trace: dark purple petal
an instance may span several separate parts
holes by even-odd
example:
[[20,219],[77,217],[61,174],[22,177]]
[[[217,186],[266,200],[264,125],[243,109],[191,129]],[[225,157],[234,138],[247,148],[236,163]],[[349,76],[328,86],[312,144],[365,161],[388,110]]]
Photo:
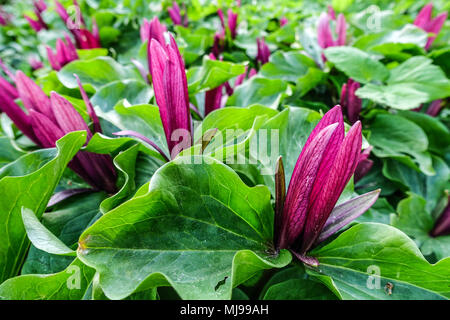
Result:
[[439,100],[435,100],[431,103],[430,104],[426,112],[426,114],[431,115],[429,116],[435,117],[439,114],[443,107],[443,100],[441,99],[437,99]]
[[377,189],[347,201],[337,206],[333,209],[324,226],[321,232],[314,245],[316,245],[325,240],[339,230],[344,227],[364,213],[375,203],[379,195],[381,190]]
[[41,143],[44,148],[51,148],[55,147],[55,142],[64,136],[64,132],[51,120],[45,115],[34,110],[30,110],[31,124],[33,128],[35,135]]
[[121,131],[112,133],[113,135],[120,136],[128,135],[133,136],[140,139],[141,140],[150,145],[159,153],[168,163],[170,160],[158,145],[150,139],[139,133],[135,131],[129,130],[123,130],[125,131]]
[[0,77],[0,91],[4,92],[7,95],[14,100],[15,99],[18,97],[18,93],[15,87],[8,82],[7,80],[2,77]]
[[79,188],[75,189],[69,189],[58,192],[52,195],[46,207],[50,207],[63,201],[75,195],[81,194],[84,193],[91,192],[94,190],[87,188]]
[[446,235],[450,235],[450,197],[449,195],[448,202],[449,202],[444,210],[436,222],[434,227],[430,234],[434,237],[442,236]]
[[322,186],[322,191],[314,201],[309,203],[308,212],[306,223],[302,237],[301,253],[303,254],[307,252],[315,242],[347,183],[355,171],[359,156],[362,144],[361,125],[359,121],[352,126],[342,142],[333,164],[325,181],[315,181]]

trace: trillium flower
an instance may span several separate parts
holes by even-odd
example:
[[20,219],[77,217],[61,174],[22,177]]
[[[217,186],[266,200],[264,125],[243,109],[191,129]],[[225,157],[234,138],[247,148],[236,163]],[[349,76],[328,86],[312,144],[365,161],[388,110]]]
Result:
[[42,0],[37,0],[39,1],[33,1],[33,5],[37,11],[41,12],[40,13],[44,12],[47,8],[47,7],[46,3]]
[[179,6],[174,0],[173,3],[172,7],[169,7],[168,10],[169,15],[174,25],[181,25],[185,27],[188,27],[188,19],[187,14],[185,6],[184,9],[185,12],[183,18],[181,15],[181,11]]
[[352,79],[348,79],[348,82],[342,86],[340,101],[341,106],[346,110],[347,115],[348,119],[351,124],[355,123],[359,118],[360,113],[362,108],[362,100],[354,94],[360,88],[360,84]]
[[270,52],[270,50],[268,46],[265,42],[264,38],[262,37],[263,38],[258,38],[256,39],[257,43],[257,53],[256,60],[258,61],[263,65],[268,62],[269,62]]
[[55,1],[56,6],[56,10],[58,14],[64,22],[66,26],[73,35],[75,39],[76,47],[80,49],[88,49],[99,48],[101,47],[98,27],[96,23],[95,19],[92,19],[92,32],[86,29],[86,24],[78,4],[75,0],[74,3],[76,10],[76,20],[78,21],[73,22],[70,18],[68,13],[60,2]]
[[53,70],[58,71],[64,66],[70,62],[79,59],[76,49],[74,45],[68,35],[65,35],[65,41],[59,38],[56,43],[56,52],[54,53],[52,49],[48,46],[46,46],[47,53],[49,62]]
[[275,224],[276,244],[278,249],[290,249],[302,261],[311,265],[318,265],[317,259],[306,256],[307,252],[365,212],[376,201],[380,190],[373,191],[355,198],[336,206],[338,200],[346,185],[355,171],[358,161],[362,143],[361,126],[359,121],[354,124],[345,136],[343,119],[340,105],[335,107],[326,113],[311,133],[304,146],[298,159],[292,175],[287,193],[285,198],[284,170],[280,159],[277,166],[276,185],[276,213]]
[[[323,49],[330,47],[337,46],[344,46],[346,43],[346,22],[345,18],[343,14],[339,14],[336,24],[336,32],[337,36],[336,41],[333,37],[332,31],[330,25],[330,15],[327,13],[322,13],[319,19],[317,33],[317,37],[319,46]],[[325,55],[322,55],[323,60],[326,61]]]
[[221,22],[222,28],[222,34],[226,33],[227,26],[230,33],[231,39],[235,39],[237,35],[237,24],[238,14],[233,12],[230,8],[227,12],[227,24],[225,24],[225,19],[224,14],[222,9],[219,9],[217,13],[218,13]]
[[[70,102],[53,91],[50,98],[47,97],[40,87],[19,70],[16,75],[16,84],[20,98],[25,107],[28,114],[23,111],[14,101],[0,89],[0,104],[3,110],[19,129],[25,135],[42,148],[50,148],[55,147],[56,141],[68,133],[74,131],[82,130],[87,132],[87,142],[91,139],[93,134],[81,116],[75,109]],[[98,190],[103,190],[109,193],[115,193],[117,176],[110,156],[83,151],[79,151],[71,161],[68,166],[93,187]],[[87,103],[86,107],[94,123],[94,132],[96,132],[96,123],[98,119],[92,115],[93,110]],[[85,93],[80,83],[80,88],[83,98],[85,98]]]
[[182,150],[188,148],[192,145],[190,108],[185,69],[185,64],[174,39],[171,35],[169,44],[159,42],[155,39],[151,39],[150,44],[150,51],[151,63],[150,68],[156,102],[159,108],[161,118],[167,142],[172,159]]
[[448,198],[448,203],[444,210],[439,217],[434,226],[430,234],[434,237],[449,235],[450,235],[450,195]]
[[447,17],[447,12],[444,12],[438,15],[433,19],[432,16],[432,12],[433,6],[431,2],[423,7],[415,19],[414,24],[425,31],[429,33],[433,33],[433,35],[428,37],[427,42],[424,49],[428,50],[436,37],[439,33]]
[[248,73],[248,66],[245,66],[245,72],[240,75],[236,77],[236,79],[234,83],[234,88],[232,88],[228,81],[225,84],[226,91],[229,96],[230,96],[234,93],[234,89],[241,85],[246,78],[249,79],[256,75],[257,73],[257,71],[253,68],[252,67]]
[[34,12],[36,16],[36,20],[32,18],[28,15],[24,15],[24,17],[28,22],[32,28],[34,30],[37,32],[41,31],[43,29],[48,29],[48,27],[41,15],[41,12],[36,9],[35,8]]

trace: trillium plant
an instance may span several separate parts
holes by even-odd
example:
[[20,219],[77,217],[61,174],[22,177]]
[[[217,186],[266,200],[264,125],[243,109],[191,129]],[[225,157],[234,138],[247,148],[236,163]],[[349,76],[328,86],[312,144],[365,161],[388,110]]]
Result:
[[[0,252],[0,300],[364,300],[446,300],[450,298],[450,90],[448,5],[443,1],[423,2],[399,1],[308,1],[286,0],[264,1],[146,1],[29,0],[1,2],[0,9]],[[203,309],[189,302],[177,314],[215,316],[216,309]],[[237,317],[242,310],[234,302],[222,310]],[[247,312],[262,314],[267,310],[255,308]]]

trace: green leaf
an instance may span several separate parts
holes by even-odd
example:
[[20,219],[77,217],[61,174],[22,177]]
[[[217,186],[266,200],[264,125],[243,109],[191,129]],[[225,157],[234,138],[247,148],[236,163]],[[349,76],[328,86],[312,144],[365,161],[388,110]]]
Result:
[[303,54],[298,51],[290,51],[288,52],[278,51],[270,56],[270,60],[268,63],[264,64],[260,71],[262,76],[269,78],[295,82],[302,76],[306,75],[310,68],[316,68],[316,63],[310,58]]
[[[328,276],[331,280],[328,285],[332,283],[344,299],[443,299],[450,298],[450,291],[448,279],[450,278],[450,258],[442,260],[433,265],[427,262],[413,241],[402,232],[391,226],[375,223],[365,223],[356,225],[343,233],[333,241],[321,248],[315,250],[310,254],[316,257],[320,264],[318,268],[309,273],[313,275]],[[392,294],[385,288],[388,283],[392,284]]]
[[325,285],[306,274],[303,267],[295,266],[278,272],[268,281],[260,295],[260,299],[265,300],[335,300],[336,297]]
[[[41,222],[50,232],[56,236],[67,246],[76,250],[78,240],[82,232],[90,225],[101,216],[99,209],[100,203],[105,199],[106,195],[102,192],[87,192],[73,196],[54,205],[43,214]],[[73,262],[74,258],[70,256],[60,256],[47,253],[31,245],[31,246],[20,274],[50,274],[60,272],[66,268]]]
[[94,106],[99,106],[104,111],[109,111],[120,101],[124,99],[131,105],[142,104],[148,103],[153,96],[153,92],[147,84],[138,80],[125,80],[121,81],[117,81],[111,82],[103,86],[95,93],[91,99],[91,101]]
[[222,61],[205,58],[201,67],[195,67],[188,70],[187,74],[189,95],[216,88],[227,81],[245,72],[245,68],[243,65]]
[[58,73],[58,78],[67,88],[77,88],[78,86],[75,78],[72,74],[76,73],[79,77],[83,85],[89,84],[96,90],[102,86],[111,82],[114,81],[129,79],[139,79],[140,77],[133,69],[124,67],[110,57],[99,57],[89,60],[76,60],[63,67]]
[[57,141],[57,149],[45,149],[28,154],[11,163],[0,170],[0,192],[8,201],[0,201],[0,236],[2,240],[0,244],[0,263],[1,269],[0,282],[18,274],[23,263],[29,244],[22,220],[21,211],[22,207],[28,208],[34,212],[39,219],[42,215],[48,202],[68,163],[85,142],[86,138],[86,132],[72,132]]
[[392,70],[386,85],[379,85],[369,84],[357,90],[356,94],[360,97],[370,99],[378,103],[402,110],[407,110],[419,107],[421,103],[432,101],[438,99],[445,98],[450,95],[450,80],[446,78],[444,72],[437,66],[432,64],[432,60],[422,56],[417,56],[409,59]]
[[73,263],[65,270],[58,273],[47,275],[24,275],[12,278],[6,281],[0,285],[0,299],[11,300],[81,300],[85,295],[91,282],[95,272],[94,270],[81,263],[79,259],[75,259]]
[[152,178],[147,193],[138,192],[135,197],[102,217],[80,237],[78,255],[80,259],[100,272],[100,283],[106,295],[112,299],[121,299],[137,291],[170,284],[183,299],[199,299],[210,298],[223,299],[231,297],[232,288],[248,279],[259,270],[275,267],[282,267],[290,262],[292,256],[283,250],[278,257],[272,257],[266,253],[272,241],[273,223],[273,210],[270,203],[270,194],[266,187],[261,186],[248,188],[231,169],[210,157],[190,157],[178,157],[158,170]]
[[275,109],[277,108],[284,94],[287,93],[288,86],[285,81],[277,79],[270,79],[254,76],[249,80],[238,86],[233,95],[228,100],[226,105],[230,106],[247,107],[253,104],[260,104]]
[[32,243],[35,247],[44,251],[48,253],[59,255],[73,255],[77,253],[73,250],[68,247],[43,225],[36,216],[33,211],[23,207],[22,210],[22,215],[23,221],[28,237]]
[[417,243],[424,255],[429,255],[435,252],[436,258],[441,259],[450,256],[450,236],[431,237],[429,234],[433,228],[435,221],[426,207],[426,201],[421,197],[414,194],[411,194],[408,198],[401,200],[398,205],[397,210],[398,215],[392,215],[391,225],[401,230],[414,239]]
[[344,46],[328,47],[324,52],[326,58],[349,77],[358,82],[363,83],[368,83],[374,81],[385,81],[389,76],[389,70],[380,62],[371,58],[367,53],[356,48]]
[[370,144],[374,146],[373,152],[377,157],[384,158],[393,158],[416,170],[421,171],[427,175],[431,175],[435,174],[432,164],[431,156],[428,151],[428,139],[424,131],[417,125],[413,122],[406,119],[398,115],[390,114],[378,114],[370,128],[371,132],[369,140]]

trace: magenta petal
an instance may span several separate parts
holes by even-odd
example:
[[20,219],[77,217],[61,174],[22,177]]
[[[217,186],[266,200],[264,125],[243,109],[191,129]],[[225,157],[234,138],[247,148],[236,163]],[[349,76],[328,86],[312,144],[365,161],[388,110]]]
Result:
[[433,117],[436,117],[439,113],[443,107],[442,100],[440,99],[436,100],[435,100],[431,103],[425,113]]
[[325,181],[315,181],[322,185],[322,191],[313,203],[309,203],[308,214],[302,240],[301,253],[306,253],[314,243],[319,235],[324,225],[340,196],[342,192],[355,170],[358,160],[362,144],[361,125],[359,121],[351,127],[344,139],[328,175]]
[[36,136],[31,125],[31,118],[21,109],[19,105],[17,105],[11,97],[2,90],[0,90],[0,110],[6,113],[20,131],[37,144],[40,145],[40,140],[36,138]]
[[46,48],[48,60],[53,70],[58,71],[61,69],[61,66],[59,62],[57,57],[49,46],[46,46]]
[[65,134],[74,131],[83,130],[87,132],[87,141],[92,137],[92,135],[87,125],[84,121],[80,114],[78,113],[70,102],[55,92],[51,92],[51,104],[54,115],[56,120],[58,124],[61,129]]
[[223,29],[225,30],[225,23],[223,11],[222,9],[218,9],[217,13],[220,19],[221,23]]
[[431,19],[433,5],[430,3],[426,5],[421,9],[414,22],[414,26],[415,25],[423,29],[425,29]]
[[[10,98],[15,99],[18,97],[18,93],[15,87],[8,82],[7,80],[2,77],[0,77],[0,91],[2,91],[10,97]],[[1,105],[0,107],[1,109]]]
[[338,123],[328,126],[319,132],[314,138],[309,145],[304,147],[298,159],[291,178],[285,202],[283,213],[283,225],[280,234],[280,239],[279,248],[288,248],[297,238],[303,230],[309,202],[309,197],[314,186],[314,182],[316,178],[323,156],[332,141],[333,136],[338,129]]
[[332,6],[330,5],[327,6],[328,11],[327,9],[329,17],[333,20],[336,20],[336,14]]
[[40,87],[31,79],[25,75],[22,71],[18,70],[16,74],[16,86],[21,100],[28,111],[35,110],[45,115],[53,121],[54,117],[50,105],[50,100]]
[[425,48],[426,49],[428,50],[432,43],[439,33],[444,23],[447,18],[447,12],[445,12],[440,14],[430,22],[429,26],[427,31],[432,33],[436,35],[434,35],[429,37]]
[[347,112],[349,121],[353,124],[354,123],[359,119],[359,115],[361,111],[362,107],[362,100],[354,93],[360,88],[360,84],[357,82],[352,82],[351,85],[349,81],[349,85],[347,97]]
[[344,227],[364,213],[375,203],[379,195],[381,190],[377,189],[347,201],[337,206],[333,209],[324,226],[320,234],[315,243],[316,245],[325,240],[339,230]]
[[205,115],[206,116],[211,112],[221,107],[221,101],[222,97],[223,85],[220,86],[214,89],[205,92]]
[[319,19],[318,27],[317,32],[318,32],[317,37],[319,46],[324,49],[334,45],[334,43],[330,26],[329,19],[328,15],[326,13],[322,13]]
[[45,115],[36,111],[32,110],[30,112],[31,122],[34,132],[36,136],[39,140],[44,148],[50,148],[54,147],[57,140],[64,136],[64,132],[51,120]]
[[337,43],[338,46],[344,46],[346,43],[346,31],[347,25],[346,27],[346,22],[345,18],[343,14],[339,14],[336,25],[336,32],[338,36]]

